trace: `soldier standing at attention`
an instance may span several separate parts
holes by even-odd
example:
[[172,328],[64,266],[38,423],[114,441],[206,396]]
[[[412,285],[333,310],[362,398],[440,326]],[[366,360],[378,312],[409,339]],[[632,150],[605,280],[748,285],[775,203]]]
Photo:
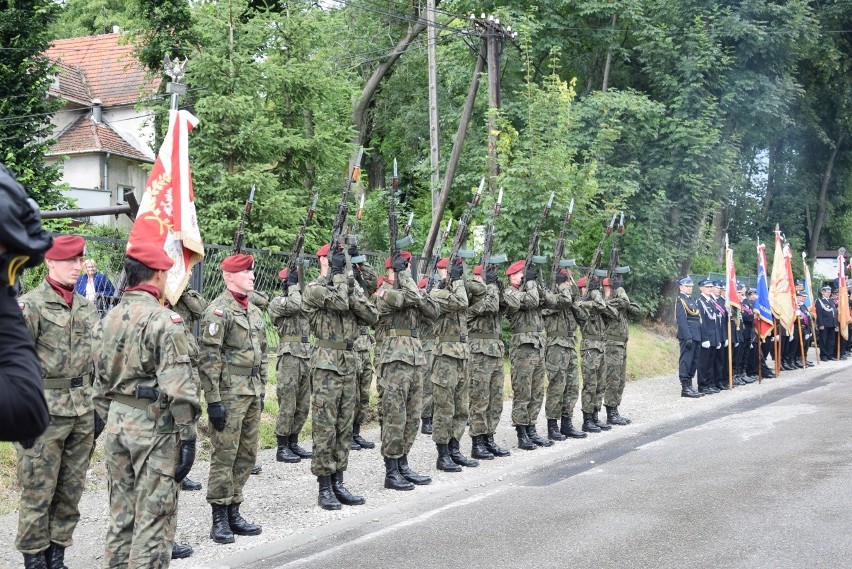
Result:
[[703,394],[713,394],[721,392],[715,386],[716,382],[715,369],[715,359],[717,351],[721,346],[721,342],[718,332],[718,321],[720,317],[716,310],[711,294],[714,284],[712,280],[706,279],[698,282],[701,294],[697,302],[701,319],[701,345],[697,363],[698,389]]
[[505,289],[501,308],[509,321],[512,331],[510,346],[511,380],[513,393],[512,414],[512,422],[516,429],[519,448],[530,451],[540,446],[552,446],[554,442],[538,435],[535,424],[544,400],[545,375],[543,325],[540,296],[534,267],[525,267],[525,260],[519,260],[509,266],[506,272],[510,286]]
[[196,422],[200,407],[186,336],[180,315],[163,307],[160,300],[165,290],[167,273],[174,263],[162,248],[152,243],[133,243],[128,250],[124,265],[128,285],[119,304],[106,315],[102,322],[104,333],[97,360],[98,390],[95,401],[98,412],[107,417],[105,450],[110,490],[110,523],[105,542],[104,567],[168,567],[172,556],[177,517],[178,486],[191,469],[196,453]]
[[599,280],[595,277],[590,276],[580,279],[579,285],[585,295],[579,306],[585,310],[585,318],[581,323],[583,333],[582,338],[581,351],[583,380],[582,401],[582,408],[584,419],[582,430],[586,432],[598,433],[604,430],[610,430],[611,426],[599,421],[598,417],[599,407],[598,393],[603,391],[598,384],[605,379],[605,362],[604,357],[605,343],[603,313],[609,310],[599,289]]
[[[429,435],[433,433],[432,419],[433,415],[433,407],[432,384],[430,377],[433,358],[432,353],[435,345],[434,324],[434,318],[421,317],[418,321],[418,333],[424,358],[424,364],[417,367],[422,387],[421,426],[420,433]],[[424,277],[418,283],[418,289],[425,290],[428,283],[428,277]]]
[[243,489],[257,458],[260,422],[267,376],[267,346],[263,315],[259,308],[250,303],[248,295],[254,288],[253,256],[239,254],[226,257],[220,265],[226,289],[206,308],[201,324],[201,379],[207,404],[212,448],[206,501],[211,504],[213,521],[210,536],[216,543],[234,543],[234,534],[248,536],[261,534],[261,526],[247,522],[240,514],[240,505],[243,501]]
[[642,313],[637,305],[631,302],[623,287],[622,277],[618,273],[612,277],[606,301],[609,307],[617,312],[617,316],[607,322],[605,356],[606,366],[604,402],[607,412],[607,423],[611,425],[625,425],[631,423],[630,419],[620,415],[618,408],[621,403],[626,381],[626,346],[629,334],[629,316],[638,317]]
[[381,348],[377,355],[379,382],[382,388],[381,406],[382,426],[381,433],[382,443],[381,448],[386,470],[384,487],[396,490],[411,490],[416,485],[431,484],[431,478],[414,472],[408,464],[408,454],[416,438],[421,412],[421,376],[418,371],[425,363],[418,332],[418,322],[422,319],[432,320],[437,314],[437,303],[418,288],[411,275],[409,265],[411,254],[403,250],[384,262],[389,274],[377,291],[376,305],[379,316],[379,323],[376,328],[377,334],[382,341]]
[[701,344],[701,316],[699,308],[691,297],[694,284],[691,278],[687,276],[679,280],[679,293],[675,305],[675,312],[677,327],[677,336],[680,348],[679,365],[679,377],[682,388],[680,397],[699,398],[705,395],[694,390],[692,386],[692,379],[696,373],[698,362],[698,357]]
[[285,266],[279,273],[282,284],[283,291],[270,302],[268,311],[273,323],[279,332],[279,345],[276,366],[276,393],[279,407],[275,430],[278,445],[276,455],[277,462],[296,463],[312,457],[312,453],[299,446],[299,435],[306,421],[310,408],[311,387],[310,374],[310,360],[312,348],[309,342],[310,328],[308,320],[302,308],[302,296],[298,283],[299,279],[298,270],[290,274]]
[[83,237],[59,236],[45,255],[48,274],[42,284],[19,299],[19,307],[34,342],[44,377],[44,393],[50,416],[50,422],[45,432],[36,439],[22,441],[16,448],[18,456],[18,480],[21,490],[16,548],[23,553],[26,568],[63,568],[64,550],[72,544],[72,535],[79,519],[78,504],[85,486],[85,478],[95,439],[104,427],[103,419],[93,412],[91,387],[93,382],[93,354],[100,330],[99,318],[94,304],[74,292],[74,285],[81,271],[85,245]]
[[816,322],[818,331],[819,349],[819,356],[822,361],[836,360],[836,335],[838,332],[838,308],[831,298],[831,286],[823,286],[821,289],[821,297],[816,299]]
[[[376,446],[374,442],[364,439],[360,433],[360,429],[366,418],[366,412],[369,406],[370,392],[374,377],[374,372],[371,354],[376,343],[369,326],[363,324],[359,329],[359,334],[354,343],[354,349],[359,360],[356,369],[356,376],[358,389],[354,414],[352,432],[351,450],[372,449]],[[368,301],[372,298],[377,288],[377,276],[371,265],[367,263],[353,264],[354,275]],[[350,257],[359,257],[359,253],[355,245],[349,245]]]
[[[319,486],[318,505],[324,509],[339,510],[342,503],[348,505],[362,505],[366,500],[361,496],[354,495],[344,486],[343,473],[347,469],[352,440],[352,428],[358,388],[356,370],[359,361],[353,347],[361,326],[374,324],[377,319],[377,312],[351,274],[346,275],[346,255],[341,245],[335,245],[330,264],[331,279],[322,276],[308,285],[303,298],[303,308],[308,316],[311,328],[318,341],[311,358],[313,398],[312,409],[313,447],[312,473],[317,476]],[[324,245],[317,253],[321,263],[329,263],[321,260],[331,252],[329,245]]]

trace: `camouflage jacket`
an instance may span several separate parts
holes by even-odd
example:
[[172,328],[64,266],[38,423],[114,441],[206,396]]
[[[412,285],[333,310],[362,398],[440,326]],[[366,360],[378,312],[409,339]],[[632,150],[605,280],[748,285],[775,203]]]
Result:
[[574,348],[576,340],[574,336],[578,326],[578,318],[585,314],[585,310],[579,306],[579,291],[572,287],[570,283],[566,282],[558,285],[553,297],[555,308],[544,308],[542,313],[547,334],[547,346],[556,345],[568,348]]
[[202,318],[203,314],[209,303],[201,294],[194,290],[190,289],[186,289],[182,294],[177,303],[172,309],[181,316],[186,332],[187,340],[194,374],[197,383],[201,381],[198,372],[199,355],[200,351],[193,329],[194,324]]
[[[372,266],[366,263],[358,264],[360,275],[360,279],[356,279],[357,286],[361,286],[361,289],[366,297],[370,300],[376,292],[377,286],[377,276]],[[354,348],[356,352],[366,352],[372,350],[377,343],[369,326],[360,326],[358,338],[354,341]]]
[[506,287],[503,294],[503,301],[501,309],[509,321],[513,333],[510,345],[515,347],[525,344],[531,344],[537,348],[543,347],[543,334],[544,328],[541,308],[542,300],[538,284],[534,281],[528,281],[523,286],[523,290],[510,286]]
[[603,319],[603,313],[608,312],[611,316],[614,309],[607,307],[600,290],[593,290],[588,293],[587,297],[579,302],[579,306],[585,310],[585,314],[581,318],[581,326],[583,337],[583,349],[596,349],[602,351],[604,348],[604,343],[605,325]]
[[436,302],[440,310],[434,324],[435,346],[432,352],[434,356],[447,356],[459,359],[466,359],[470,353],[467,343],[467,322],[466,311],[468,307],[468,298],[465,280],[459,279],[449,283],[446,288],[433,288],[430,294],[432,299]]
[[400,285],[398,290],[388,281],[383,282],[376,294],[376,304],[379,316],[376,332],[377,339],[382,341],[378,361],[383,364],[395,361],[400,361],[412,366],[425,364],[421,340],[419,336],[421,319],[430,322],[439,315],[437,302],[420,290],[408,271],[403,271],[397,275]]
[[301,340],[307,340],[310,334],[310,325],[307,317],[302,308],[302,295],[298,286],[291,286],[287,295],[283,294],[277,296],[269,303],[268,310],[269,315],[277,329],[280,337],[278,355],[287,354],[303,359],[310,358],[312,351],[312,345]]
[[[607,305],[611,310],[604,313],[605,334],[607,343],[610,344],[624,346],[628,340],[629,330],[629,316],[637,316],[640,312],[638,306],[631,302],[623,288],[619,286],[610,296],[606,301]],[[615,315],[612,314],[612,309],[615,311]]]
[[[19,305],[30,333],[34,339],[46,384],[45,397],[50,415],[67,417],[82,416],[92,410],[92,387],[94,376],[94,351],[99,347],[101,324],[96,308],[84,297],[74,292],[71,308],[46,281],[19,299]],[[47,388],[51,381],[83,377],[82,384],[78,387]]]
[[201,323],[200,354],[200,374],[207,404],[221,401],[221,392],[225,391],[233,395],[264,396],[267,377],[267,342],[262,310],[250,303],[247,310],[243,309],[227,288],[206,308]]
[[[501,294],[497,284],[485,284],[478,281],[471,281],[469,285],[470,293],[470,304],[467,311],[467,320],[470,351],[494,357],[504,357],[504,345],[501,337],[502,331],[502,323],[500,311],[500,300]],[[493,336],[493,338],[486,338],[482,336]]]
[[[421,343],[422,351],[431,353],[435,346],[434,323],[434,318],[430,318],[423,316],[418,321],[418,332]],[[436,305],[436,311],[437,309],[439,314],[440,312]]]
[[308,285],[303,296],[302,306],[309,319],[311,330],[318,340],[310,361],[312,368],[334,371],[341,375],[355,374],[358,358],[353,345],[360,334],[360,327],[372,325],[377,321],[378,313],[376,308],[365,295],[360,286],[355,286],[354,279],[351,285],[348,277],[344,275],[334,275],[330,282],[323,278],[318,279]]
[[110,405],[116,401],[136,400],[146,404],[149,400],[135,398],[138,386],[158,389],[160,397],[148,405],[148,417],[157,422],[157,430],[161,433],[180,432],[183,440],[196,439],[195,422],[200,409],[197,384],[194,380],[185,331],[180,315],[161,306],[155,297],[145,291],[129,291],[124,294],[119,304],[103,318],[103,341],[96,357],[98,384],[95,402],[99,414],[106,419]]

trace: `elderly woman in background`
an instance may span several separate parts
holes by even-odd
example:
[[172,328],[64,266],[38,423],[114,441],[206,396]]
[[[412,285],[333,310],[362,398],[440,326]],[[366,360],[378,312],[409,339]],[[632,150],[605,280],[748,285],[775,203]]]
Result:
[[105,274],[97,271],[96,262],[90,258],[85,261],[84,265],[85,269],[85,273],[80,276],[77,281],[75,287],[76,292],[85,297],[97,307],[102,317],[106,306],[105,297],[111,297],[115,295],[115,289],[113,285]]

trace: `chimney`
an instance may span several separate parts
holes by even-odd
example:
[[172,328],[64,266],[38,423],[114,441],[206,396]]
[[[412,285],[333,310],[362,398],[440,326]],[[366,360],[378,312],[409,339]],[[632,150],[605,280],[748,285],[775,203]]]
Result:
[[98,98],[96,98],[91,101],[92,103],[92,120],[99,125],[102,121],[102,101]]

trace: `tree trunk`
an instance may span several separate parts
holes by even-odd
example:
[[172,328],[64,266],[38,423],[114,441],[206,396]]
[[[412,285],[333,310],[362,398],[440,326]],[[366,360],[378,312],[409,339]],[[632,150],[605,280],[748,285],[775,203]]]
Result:
[[[655,314],[655,319],[669,326],[675,325],[675,320],[674,301],[679,291],[679,287],[677,281],[682,277],[678,277],[667,280],[663,287],[662,293],[663,297],[671,300],[668,302],[663,302],[658,308]],[[689,257],[681,262],[679,275],[688,275],[693,258]]]
[[[610,44],[608,48],[603,73],[602,92],[607,92],[612,58],[612,38],[610,38]],[[617,21],[617,14],[613,14],[611,23],[612,33],[614,34]]]
[[838,137],[825,168],[818,201],[818,205],[808,249],[808,256],[815,260],[821,232],[824,222],[826,209],[828,188],[830,183],[833,167],[836,157],[845,137],[845,133],[842,132]]

